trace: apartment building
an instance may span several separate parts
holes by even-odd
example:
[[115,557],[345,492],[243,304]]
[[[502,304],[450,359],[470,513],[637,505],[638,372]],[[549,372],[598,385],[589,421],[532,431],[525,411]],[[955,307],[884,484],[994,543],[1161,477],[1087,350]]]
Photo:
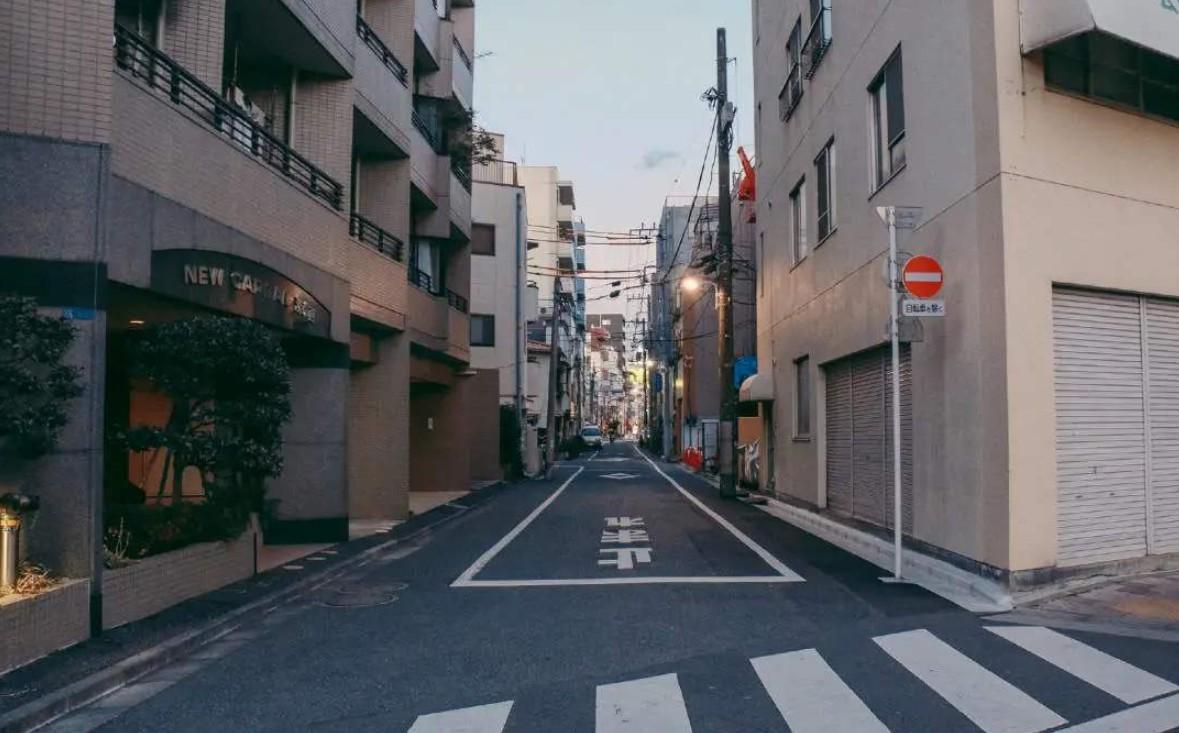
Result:
[[317,542],[347,539],[350,520],[403,518],[409,492],[468,487],[469,296],[471,215],[470,170],[457,150],[470,110],[475,11],[471,0],[52,0],[34,3],[1,1],[0,33],[8,50],[0,83],[0,212],[0,290],[34,296],[46,312],[72,317],[80,336],[70,358],[85,371],[86,395],[77,401],[58,451],[35,464],[25,486],[43,500],[29,554],[65,576],[97,579],[101,575],[103,479],[135,480],[132,457],[106,447],[104,436],[113,426],[147,421],[159,397],[126,380],[126,345],[134,330],[202,312],[256,319],[280,335],[292,369],[292,419],[285,429],[285,471],[267,487],[277,509],[265,532],[267,542]]
[[[556,166],[522,166],[519,170],[520,183],[525,188],[528,217],[528,247],[527,266],[530,286],[536,286],[538,319],[529,324],[529,356],[527,418],[542,431],[547,431],[549,390],[552,358],[557,358],[554,413],[556,417],[558,436],[563,437],[580,425],[583,400],[578,378],[585,341],[585,311],[584,284],[578,274],[585,264],[585,223],[576,220],[576,205],[573,182],[561,179]],[[556,355],[552,350],[554,324],[556,324]]]
[[[515,163],[503,160],[504,140],[503,135],[493,134],[497,159],[477,163],[473,170],[471,268],[471,367],[482,375],[491,374],[490,381],[482,383],[481,388],[497,396],[497,405],[512,405],[516,410],[523,425],[527,393],[527,323],[537,320],[536,299],[528,299],[527,248],[527,203]],[[491,478],[499,470],[498,439],[484,432],[493,426],[498,429],[498,415],[485,415],[474,418],[482,436],[473,443],[472,472],[476,479]]]
[[945,317],[902,324],[903,529],[912,545],[1018,587],[1072,575],[1168,567],[1179,561],[1179,492],[1174,391],[1179,302],[1174,233],[1179,227],[1179,14],[1170,2],[1096,0],[951,2],[810,0],[754,1],[757,152],[758,374],[746,396],[761,402],[772,450],[772,468],[761,477],[776,494],[866,526],[892,526],[890,364],[885,339],[890,292],[882,269],[888,237],[875,208],[892,205],[924,208],[918,228],[901,236],[902,252],[936,256],[946,270]]

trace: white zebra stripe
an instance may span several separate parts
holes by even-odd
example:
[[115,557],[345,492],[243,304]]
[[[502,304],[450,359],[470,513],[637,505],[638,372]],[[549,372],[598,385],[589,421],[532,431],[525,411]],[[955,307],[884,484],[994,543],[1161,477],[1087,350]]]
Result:
[[418,717],[407,733],[502,733],[513,705],[512,701],[503,702],[436,713]]
[[766,690],[793,733],[888,733],[888,729],[881,722],[831,668],[815,649],[798,651],[753,659],[751,663]]
[[596,693],[596,733],[691,733],[692,729],[676,674],[670,674],[625,682],[598,686]]

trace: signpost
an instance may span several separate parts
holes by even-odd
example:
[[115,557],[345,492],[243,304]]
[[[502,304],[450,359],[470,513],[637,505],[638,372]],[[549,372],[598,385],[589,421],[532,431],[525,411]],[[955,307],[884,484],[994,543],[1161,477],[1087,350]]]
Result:
[[926,299],[935,297],[942,288],[944,275],[941,265],[933,258],[922,254],[909,259],[904,266],[902,274],[902,281],[906,290],[916,298]]
[[[923,210],[918,207],[878,207],[877,212],[888,228],[889,239],[888,258],[890,300],[890,333],[892,368],[892,410],[894,521],[894,574],[888,581],[899,583],[902,579],[902,454],[900,442],[901,438],[900,350],[899,341],[900,332],[899,295],[897,291],[900,286],[897,241],[897,229],[915,229],[922,217]],[[922,292],[933,291],[927,296],[908,291],[918,297],[933,297],[940,290],[942,277],[940,265],[931,258],[914,257],[905,266],[906,278],[904,286],[909,289],[909,277],[913,278],[913,286]],[[925,261],[913,265],[914,260],[929,260],[936,269],[936,281],[932,280],[934,271]],[[912,276],[908,275],[913,264]]]

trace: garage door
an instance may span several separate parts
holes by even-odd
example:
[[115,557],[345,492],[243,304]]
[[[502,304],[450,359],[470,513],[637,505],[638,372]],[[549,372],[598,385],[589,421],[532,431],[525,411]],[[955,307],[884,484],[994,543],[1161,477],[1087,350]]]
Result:
[[1058,533],[1058,563],[1065,566],[1129,559],[1149,554],[1179,551],[1179,305],[1171,301],[1134,296],[1057,288],[1054,292],[1054,320]]
[[[880,526],[893,526],[893,495],[891,423],[891,353],[889,349],[878,349],[826,365],[826,428],[827,506],[833,511]],[[911,364],[909,348],[903,345],[901,354],[902,438],[902,520],[906,532],[912,532],[912,456]]]

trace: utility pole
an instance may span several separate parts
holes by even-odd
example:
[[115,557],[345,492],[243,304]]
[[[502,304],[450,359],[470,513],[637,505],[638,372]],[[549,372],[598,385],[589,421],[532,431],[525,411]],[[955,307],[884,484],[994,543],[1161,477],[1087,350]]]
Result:
[[644,347],[642,368],[643,374],[643,441],[649,449],[651,440],[650,421],[650,414],[649,371],[652,364],[650,353],[650,336],[647,319],[641,320],[644,336]]
[[718,278],[716,293],[716,305],[718,313],[719,383],[718,463],[720,495],[725,498],[734,498],[738,496],[735,467],[737,406],[733,375],[734,359],[732,294],[733,290],[732,243],[732,227],[730,203],[730,162],[732,113],[727,96],[727,62],[726,33],[724,28],[717,28],[717,86],[716,91],[718,162],[718,223],[717,244]]
[[551,317],[549,381],[547,393],[546,452],[547,461],[550,465],[556,460],[557,424],[556,399],[557,395],[558,364],[560,356],[559,321],[561,309],[561,284],[560,277],[556,276],[553,282],[553,305]]

